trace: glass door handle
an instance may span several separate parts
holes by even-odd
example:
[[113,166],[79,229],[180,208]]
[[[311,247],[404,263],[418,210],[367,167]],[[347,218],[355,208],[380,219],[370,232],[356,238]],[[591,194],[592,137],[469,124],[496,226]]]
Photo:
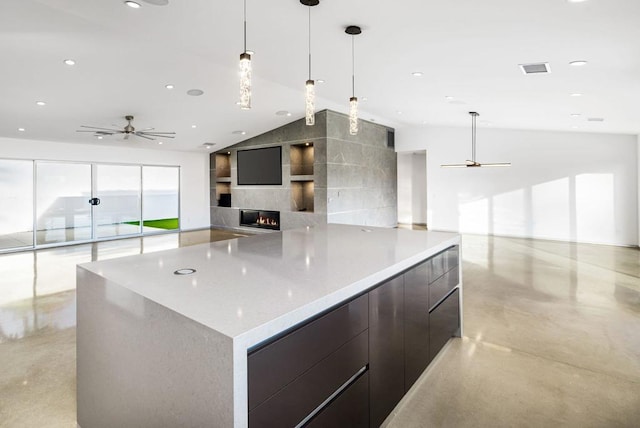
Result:
[[99,205],[101,201],[100,200],[99,198],[92,198],[89,200],[89,204],[95,206]]

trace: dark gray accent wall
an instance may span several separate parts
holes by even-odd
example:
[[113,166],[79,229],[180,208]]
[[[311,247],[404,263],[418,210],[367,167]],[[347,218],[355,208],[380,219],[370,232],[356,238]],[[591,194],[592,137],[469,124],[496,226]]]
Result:
[[[316,113],[316,125],[307,127],[303,118],[288,124],[224,149],[221,153],[231,152],[228,164],[218,164],[231,173],[229,178],[219,178],[220,171],[216,171],[216,153],[211,154],[211,226],[239,228],[239,209],[253,209],[276,210],[281,212],[281,229],[288,229],[326,223],[336,223],[394,227],[397,222],[396,152],[387,146],[387,135],[388,127],[360,120],[360,133],[354,137],[348,133],[348,116],[332,111],[324,110]],[[282,185],[237,186],[237,150],[282,146]],[[305,142],[313,144],[313,174],[295,175],[311,171],[300,167],[299,163],[309,158],[309,153],[299,153],[294,148],[292,157],[292,146],[304,146]],[[231,208],[217,206],[218,195],[220,191],[231,192]]]

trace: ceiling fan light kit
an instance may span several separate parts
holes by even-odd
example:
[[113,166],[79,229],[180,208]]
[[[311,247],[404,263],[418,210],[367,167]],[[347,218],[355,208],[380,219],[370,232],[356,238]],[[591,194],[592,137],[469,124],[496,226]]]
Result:
[[469,112],[472,118],[472,160],[466,160],[464,164],[442,164],[441,167],[446,168],[466,168],[489,167],[511,167],[511,162],[491,163],[480,163],[476,161],[476,120],[480,113],[474,112]]

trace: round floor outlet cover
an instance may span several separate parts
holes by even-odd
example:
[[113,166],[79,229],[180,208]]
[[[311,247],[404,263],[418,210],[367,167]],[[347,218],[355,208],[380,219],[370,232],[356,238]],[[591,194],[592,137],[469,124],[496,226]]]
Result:
[[196,272],[196,270],[192,268],[184,268],[174,271],[175,276],[176,275],[188,275],[192,274]]

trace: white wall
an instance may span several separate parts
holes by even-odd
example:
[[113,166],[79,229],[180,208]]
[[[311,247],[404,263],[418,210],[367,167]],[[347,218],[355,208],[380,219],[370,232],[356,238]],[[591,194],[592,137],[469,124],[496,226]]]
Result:
[[396,147],[398,151],[427,149],[427,207],[429,228],[433,230],[449,230],[471,233],[489,234],[623,245],[637,245],[639,228],[638,215],[638,139],[634,136],[621,135],[509,130],[479,128],[477,134],[477,161],[482,162],[512,162],[511,168],[468,168],[452,169],[439,167],[444,163],[462,163],[471,157],[471,134],[468,128],[433,127],[429,128],[405,128],[396,132]]
[[28,140],[5,138],[0,138],[0,158],[73,161],[107,163],[140,164],[148,165],[179,166],[181,172],[180,181],[181,187],[180,191],[181,227],[184,230],[210,227],[209,210],[209,152],[198,153],[150,149],[113,147],[102,145],[90,145]]

